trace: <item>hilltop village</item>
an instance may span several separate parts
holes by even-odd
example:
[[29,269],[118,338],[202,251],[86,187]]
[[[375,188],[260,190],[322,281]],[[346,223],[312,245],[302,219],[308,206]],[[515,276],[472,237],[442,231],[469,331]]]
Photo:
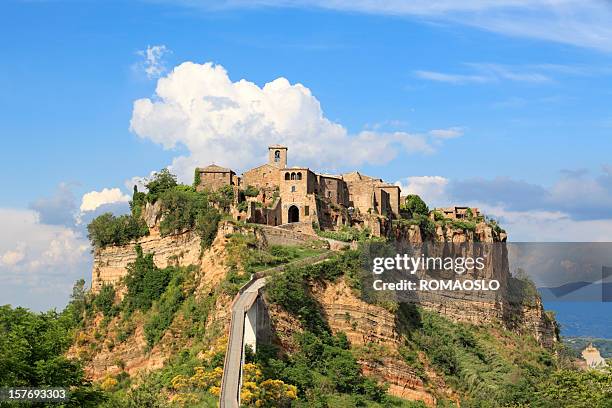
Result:
[[[245,172],[240,177],[231,169],[212,164],[195,170],[195,184],[198,191],[206,190],[213,191],[230,186],[234,191],[234,204],[230,212],[235,219],[253,223],[284,227],[306,232],[310,229],[333,230],[346,226],[368,229],[375,236],[382,236],[387,221],[401,218],[401,204],[405,201],[399,186],[393,185],[379,178],[370,177],[356,171],[339,175],[319,174],[307,167],[288,166],[288,148],[280,145],[268,146],[268,162]],[[435,209],[446,218],[457,219],[480,216],[478,209],[465,207]]]

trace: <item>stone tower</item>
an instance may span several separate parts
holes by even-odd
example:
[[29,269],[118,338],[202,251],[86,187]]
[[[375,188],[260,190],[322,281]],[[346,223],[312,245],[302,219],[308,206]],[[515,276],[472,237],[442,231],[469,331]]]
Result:
[[284,146],[278,145],[273,145],[268,147],[269,153],[269,158],[268,163],[271,165],[281,169],[287,167],[287,152],[288,148]]

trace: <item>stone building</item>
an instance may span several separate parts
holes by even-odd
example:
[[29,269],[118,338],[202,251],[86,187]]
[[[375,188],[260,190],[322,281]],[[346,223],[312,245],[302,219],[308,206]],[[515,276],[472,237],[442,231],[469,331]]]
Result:
[[355,218],[365,219],[378,217],[391,218],[399,218],[400,188],[385,182],[381,179],[371,177],[355,172],[340,175],[318,174],[306,167],[288,167],[288,148],[280,145],[268,146],[268,162],[245,172],[239,178],[232,170],[214,165],[197,169],[199,176],[199,183],[196,187],[199,192],[204,189],[215,190],[224,185],[232,185],[244,190],[248,185],[257,188],[259,192],[258,197],[245,197],[247,204],[246,216],[241,218],[253,222],[271,225],[277,225],[299,223],[311,225],[315,224],[324,229],[350,225]]
[[438,212],[442,214],[447,218],[454,219],[458,219],[477,218],[481,216],[480,210],[478,208],[462,206],[452,206],[454,207],[440,208],[435,208],[431,215],[433,217],[433,212]]
[[203,168],[196,168],[196,172],[199,174],[200,184],[196,188],[198,191],[205,187],[210,189],[215,190],[225,185],[239,185],[240,181],[234,172],[230,169],[212,164]]
[[587,368],[602,368],[607,366],[606,360],[601,356],[599,350],[594,347],[592,343],[588,343],[590,344],[581,352],[582,356],[586,362]]

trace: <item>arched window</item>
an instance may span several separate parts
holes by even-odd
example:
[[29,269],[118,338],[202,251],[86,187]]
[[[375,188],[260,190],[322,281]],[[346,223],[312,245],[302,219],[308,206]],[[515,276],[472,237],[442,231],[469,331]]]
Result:
[[291,186],[291,192],[296,192],[296,186]]
[[297,174],[297,180],[301,180],[302,178],[302,174],[303,173],[299,172]]
[[296,180],[296,173],[294,172],[292,173],[291,174],[291,180]]
[[277,149],[274,153],[274,160],[275,162],[279,162],[280,160],[280,151],[278,150]]
[[290,173],[288,172],[286,173],[285,174],[285,180],[290,180]]

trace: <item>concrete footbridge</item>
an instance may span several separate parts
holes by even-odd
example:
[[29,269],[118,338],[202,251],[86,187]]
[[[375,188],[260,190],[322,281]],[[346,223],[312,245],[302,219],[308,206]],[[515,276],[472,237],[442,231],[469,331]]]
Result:
[[280,271],[289,266],[297,266],[318,263],[332,256],[333,251],[328,251],[321,254],[296,261],[260,272],[252,276],[249,282],[242,287],[234,299],[231,308],[231,320],[228,341],[224,363],[224,367],[220,393],[220,408],[238,408],[240,404],[240,393],[242,382],[242,374],[245,361],[245,349],[248,344],[255,352],[257,341],[263,337],[269,323],[266,307],[260,292],[264,286],[268,275]]

